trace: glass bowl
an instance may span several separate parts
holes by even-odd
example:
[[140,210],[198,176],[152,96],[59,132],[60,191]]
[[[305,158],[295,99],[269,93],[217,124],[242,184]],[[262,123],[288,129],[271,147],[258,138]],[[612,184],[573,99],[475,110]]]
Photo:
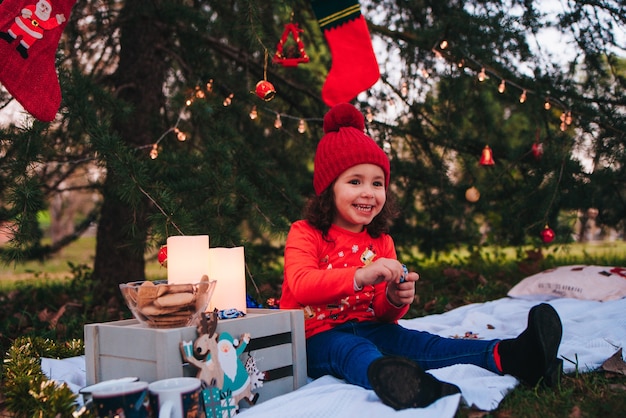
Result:
[[209,281],[205,276],[201,282],[190,284],[169,284],[165,281],[142,281],[123,283],[119,286],[126,303],[135,318],[143,325],[153,328],[174,328],[194,325],[198,317],[206,310],[216,285],[217,281]]

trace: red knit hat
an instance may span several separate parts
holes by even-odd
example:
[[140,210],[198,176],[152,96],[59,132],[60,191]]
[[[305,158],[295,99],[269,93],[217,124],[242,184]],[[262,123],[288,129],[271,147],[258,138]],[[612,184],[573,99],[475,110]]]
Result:
[[324,117],[323,129],[325,134],[318,144],[314,161],[314,168],[313,183],[316,194],[320,195],[342,172],[356,165],[368,163],[376,165],[382,168],[385,178],[385,186],[389,187],[390,165],[388,157],[375,141],[364,133],[365,126],[363,114],[352,105],[345,102],[332,107]]

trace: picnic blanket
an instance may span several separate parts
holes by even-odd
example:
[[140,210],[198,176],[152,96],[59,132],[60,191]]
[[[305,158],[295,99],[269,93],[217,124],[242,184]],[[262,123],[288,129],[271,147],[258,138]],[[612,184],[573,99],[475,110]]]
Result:
[[[464,337],[488,339],[514,338],[525,329],[529,308],[545,300],[555,308],[561,317],[563,325],[563,337],[558,356],[564,359],[564,373],[589,372],[598,368],[621,348],[626,346],[626,298],[604,302],[564,298],[533,298],[521,299],[507,297],[484,303],[466,305],[445,313],[400,321],[401,325],[408,328],[424,330],[446,337]],[[328,376],[316,380],[291,393],[268,400],[240,413],[240,418],[291,418],[295,417],[318,418],[327,418],[351,416],[368,417],[453,417],[462,402],[486,411],[495,410],[503,399],[519,382],[513,376],[501,376],[473,365],[456,365],[428,371],[441,380],[456,384],[461,390],[461,394],[446,397],[419,411],[412,409],[397,411],[382,404],[373,391],[347,384],[341,380]]]

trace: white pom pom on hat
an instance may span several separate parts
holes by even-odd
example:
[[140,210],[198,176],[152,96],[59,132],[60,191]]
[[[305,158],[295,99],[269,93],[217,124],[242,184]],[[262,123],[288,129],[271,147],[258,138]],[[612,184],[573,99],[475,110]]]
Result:
[[313,183],[316,194],[320,195],[342,172],[353,166],[367,163],[376,165],[382,168],[385,178],[385,186],[389,187],[390,165],[388,157],[375,141],[364,133],[365,125],[363,114],[350,103],[341,103],[332,107],[324,117],[323,129],[325,133],[318,144],[314,161],[314,168]]

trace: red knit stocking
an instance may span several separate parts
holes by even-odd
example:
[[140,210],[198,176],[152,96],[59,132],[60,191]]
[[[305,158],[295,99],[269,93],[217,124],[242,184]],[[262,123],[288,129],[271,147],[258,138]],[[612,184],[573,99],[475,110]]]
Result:
[[55,55],[59,40],[76,0],[4,0],[0,5],[0,81],[14,98],[31,114],[37,119],[47,122],[53,120],[59,108],[61,100],[61,93],[55,66]]
[[365,19],[360,12],[360,3],[356,0],[312,0],[311,4],[330,49],[332,57],[332,65],[322,90],[322,98],[327,105],[331,106],[354,99],[358,94],[368,89],[379,80],[380,74],[378,65]]

